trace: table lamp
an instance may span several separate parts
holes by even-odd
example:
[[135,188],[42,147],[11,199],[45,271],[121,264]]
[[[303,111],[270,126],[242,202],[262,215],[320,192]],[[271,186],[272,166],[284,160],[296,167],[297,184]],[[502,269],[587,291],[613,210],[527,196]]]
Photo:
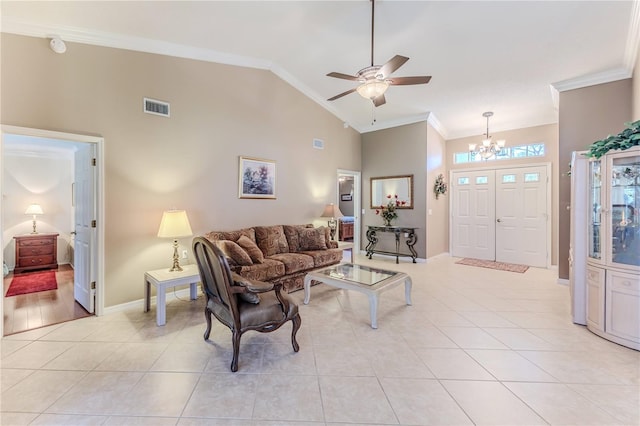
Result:
[[178,238],[193,236],[187,215],[185,210],[170,210],[164,212],[162,218],[159,230],[157,236],[163,238],[173,238],[173,246],[174,250],[173,257],[173,265],[169,271],[171,272],[183,270],[179,264],[178,245]]
[[339,218],[344,216],[340,210],[338,206],[337,206],[332,203],[326,205],[322,214],[321,217],[329,217],[328,225],[330,229],[330,236],[332,241],[335,240],[335,235],[337,226],[337,222],[336,218]]
[[30,234],[36,234],[38,233],[36,229],[36,216],[44,214],[42,207],[38,204],[32,204],[30,205],[29,205],[25,212],[25,214],[34,216],[33,217],[33,230]]

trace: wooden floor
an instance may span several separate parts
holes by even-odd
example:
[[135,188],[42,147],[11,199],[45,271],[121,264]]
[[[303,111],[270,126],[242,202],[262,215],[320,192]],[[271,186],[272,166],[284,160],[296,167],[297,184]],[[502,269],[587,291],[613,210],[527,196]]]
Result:
[[[58,289],[8,297],[4,297],[3,301],[4,327],[4,334],[7,335],[84,317],[91,315],[75,301],[73,292],[74,270],[68,265],[60,265],[56,273]],[[10,273],[4,278],[3,295],[6,294],[14,274]]]

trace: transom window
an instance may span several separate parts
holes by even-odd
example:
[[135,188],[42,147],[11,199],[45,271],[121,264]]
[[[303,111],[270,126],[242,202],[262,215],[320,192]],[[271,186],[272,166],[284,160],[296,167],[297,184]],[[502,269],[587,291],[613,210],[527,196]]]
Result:
[[467,152],[458,152],[454,153],[454,163],[457,164],[473,162],[492,161],[506,159],[512,159],[530,157],[540,157],[545,155],[545,143],[534,143],[524,145],[502,148],[498,154],[491,158],[484,160],[479,155]]

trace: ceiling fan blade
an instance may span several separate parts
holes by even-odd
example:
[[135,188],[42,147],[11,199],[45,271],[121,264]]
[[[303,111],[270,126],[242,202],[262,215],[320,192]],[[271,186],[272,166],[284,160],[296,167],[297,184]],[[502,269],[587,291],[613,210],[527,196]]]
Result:
[[349,90],[332,97],[333,98],[329,98],[328,101],[332,101],[347,95],[356,91],[356,88],[353,88]]
[[431,80],[431,76],[416,76],[414,77],[396,77],[388,79],[387,78],[387,82],[391,85],[406,85],[427,84]]
[[373,103],[375,107],[378,107],[386,103],[386,100],[384,94],[381,95],[373,99],[372,100]]
[[341,73],[333,72],[329,73],[328,72],[327,76],[337,78],[349,80],[354,81],[358,81],[358,79],[357,77]]
[[382,65],[378,73],[382,75],[385,79],[387,77],[396,70],[409,60],[409,58],[400,55],[396,55],[386,63]]

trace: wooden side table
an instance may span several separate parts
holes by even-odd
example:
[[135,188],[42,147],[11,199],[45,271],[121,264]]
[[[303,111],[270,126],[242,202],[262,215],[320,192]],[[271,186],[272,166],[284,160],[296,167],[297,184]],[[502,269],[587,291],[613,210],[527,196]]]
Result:
[[158,326],[166,325],[166,289],[177,286],[190,284],[190,296],[191,300],[197,299],[197,285],[200,281],[200,277],[198,267],[194,264],[189,265],[182,265],[183,271],[178,271],[170,272],[169,267],[161,269],[145,272],[144,276],[145,284],[145,305],[144,312],[150,311],[151,288],[152,283],[156,288],[157,292],[156,307],[156,322]]
[[57,241],[58,233],[48,233],[38,234],[40,233],[17,236],[14,236],[15,242],[15,264],[14,273],[19,273],[32,270],[58,267],[57,260]]

